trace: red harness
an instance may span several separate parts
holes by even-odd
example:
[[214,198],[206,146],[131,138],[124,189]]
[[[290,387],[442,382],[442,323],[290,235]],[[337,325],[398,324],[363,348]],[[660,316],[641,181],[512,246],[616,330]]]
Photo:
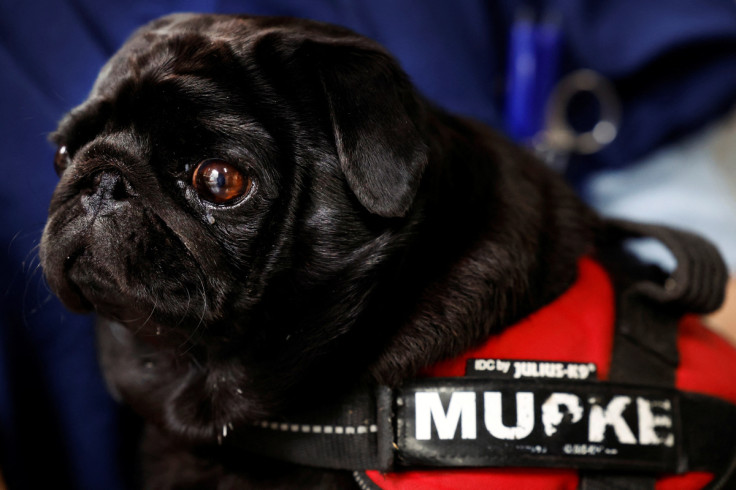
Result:
[[[579,278],[571,288],[555,301],[499,334],[491,337],[485,344],[457,358],[436,364],[421,374],[426,377],[464,377],[467,359],[528,359],[538,361],[559,361],[595,363],[599,379],[606,380],[609,372],[613,347],[615,316],[614,293],[610,279],[602,267],[591,259],[582,259],[579,263]],[[556,489],[578,489],[579,477],[577,470],[539,469],[495,469],[445,469],[381,473],[377,471],[365,472],[373,483],[386,490],[479,488],[543,490]],[[711,395],[736,404],[736,350],[724,340],[706,328],[696,316],[685,316],[679,324],[678,341],[680,364],[676,372],[676,387],[681,390]],[[682,475],[666,476],[657,480],[657,490],[678,490],[702,488],[714,477],[710,473],[692,472]]]

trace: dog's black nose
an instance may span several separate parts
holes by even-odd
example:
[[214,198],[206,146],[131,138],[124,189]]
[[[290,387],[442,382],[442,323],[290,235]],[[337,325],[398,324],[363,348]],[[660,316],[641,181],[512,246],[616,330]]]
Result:
[[132,188],[129,182],[118,171],[101,171],[93,176],[88,182],[89,187],[82,197],[82,205],[88,213],[96,216],[103,215],[113,212],[123,204],[128,202],[133,194]]

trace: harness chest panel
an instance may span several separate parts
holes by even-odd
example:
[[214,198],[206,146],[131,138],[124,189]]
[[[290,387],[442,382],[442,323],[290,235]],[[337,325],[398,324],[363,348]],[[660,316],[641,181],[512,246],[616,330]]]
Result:
[[[465,391],[476,394],[476,436],[488,441],[489,451],[474,455],[479,466],[486,468],[411,470],[392,473],[366,472],[371,481],[385,489],[436,488],[502,488],[514,489],[581,488],[581,477],[575,463],[612,470],[620,464],[630,470],[638,464],[663,476],[651,484],[658,490],[680,490],[706,487],[714,478],[711,472],[697,469],[697,462],[691,461],[694,467],[687,474],[675,474],[683,459],[681,443],[687,436],[679,425],[682,416],[679,396],[672,390],[663,389],[662,394],[670,393],[656,400],[643,397],[645,401],[668,409],[651,412],[674,421],[673,426],[655,428],[657,445],[640,445],[638,416],[633,407],[641,403],[634,392],[627,393],[626,408],[620,412],[630,430],[621,449],[616,430],[609,426],[605,431],[606,443],[590,442],[590,434],[583,429],[591,420],[582,416],[579,422],[581,432],[569,440],[570,432],[558,441],[546,436],[541,406],[554,394],[554,381],[548,375],[542,383],[544,392],[530,388],[526,391],[533,394],[535,422],[529,434],[533,442],[496,439],[485,426],[485,406],[478,401],[482,395],[484,403],[487,387],[473,386],[478,380],[462,380],[471,386]],[[594,365],[597,378],[606,382],[610,371],[615,333],[616,306],[612,284],[605,270],[593,260],[582,259],[579,264],[579,276],[576,284],[551,304],[492,338],[483,345],[457,358],[436,364],[422,373],[429,380],[434,377],[491,376],[501,397],[510,406],[517,402],[519,390],[524,389],[517,378],[506,391],[499,383],[514,369],[514,361],[526,360],[540,372],[544,361],[562,365],[562,369],[577,365]],[[720,337],[703,326],[698,317],[687,315],[681,319],[677,328],[677,345],[680,357],[673,388],[710,395],[729,402],[720,407],[729,412],[736,401],[736,350]],[[462,446],[462,426],[457,427],[458,440],[442,440],[434,426],[431,439],[416,441],[416,427],[406,426],[398,430],[404,446],[412,448],[407,458],[415,464],[426,464],[439,454],[453,454],[452,449],[446,453],[443,442],[467,456],[468,446]],[[559,391],[575,396],[584,402],[596,383],[578,384],[582,392],[575,393],[567,386]],[[504,418],[506,428],[521,428],[517,411]],[[715,447],[702,447],[693,451],[702,453],[705,459],[712,458]],[[688,400],[685,418],[694,419],[696,409]],[[498,360],[507,362],[506,373],[497,373]],[[444,410],[450,408],[448,394],[440,395]],[[535,468],[523,468],[527,454],[533,459]],[[401,410],[416,410],[409,395],[402,398],[410,401]],[[660,444],[668,434],[672,436],[674,445]],[[513,459],[512,468],[504,467],[503,457]],[[539,452],[544,452],[548,462],[539,465]],[[590,413],[591,405],[581,404],[584,412]],[[526,370],[532,374],[536,369],[530,365]],[[612,400],[599,395],[604,404]],[[719,432],[717,425],[706,430]],[[733,455],[725,454],[723,464]],[[698,427],[689,427],[688,431],[698,431]],[[545,369],[559,372],[560,367]],[[491,372],[491,359],[496,372]]]

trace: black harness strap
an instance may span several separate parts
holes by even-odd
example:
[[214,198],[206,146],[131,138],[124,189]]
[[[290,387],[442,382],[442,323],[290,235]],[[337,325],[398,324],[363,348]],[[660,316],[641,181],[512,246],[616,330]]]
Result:
[[393,471],[407,468],[525,467],[576,468],[584,470],[614,470],[618,472],[679,473],[696,470],[713,471],[728,465],[736,438],[736,405],[708,396],[664,388],[607,382],[521,378],[458,377],[411,380],[397,390],[364,388],[327,410],[286,421],[265,421],[248,428],[239,428],[223,443],[263,455],[298,464],[332,469]]
[[357,470],[376,468],[388,470],[393,467],[394,452],[393,401],[392,391],[386,387],[359,389],[331,405],[322,407],[317,412],[304,414],[289,420],[263,421],[224,442],[265,456],[302,465],[332,469]]
[[[655,238],[670,250],[677,262],[676,269],[662,283],[651,280],[640,280],[629,285],[617,288],[622,291],[617,302],[617,325],[609,378],[611,382],[646,384],[650,386],[674,387],[676,370],[679,363],[677,343],[679,321],[683,313],[708,313],[716,310],[723,302],[728,275],[726,267],[716,248],[705,240],[694,234],[665,227],[641,224],[620,220],[609,220],[607,224],[606,239],[620,247],[622,241],[634,238]],[[645,490],[654,488],[656,478],[631,475],[586,473],[581,476],[580,488],[584,490],[617,489]]]

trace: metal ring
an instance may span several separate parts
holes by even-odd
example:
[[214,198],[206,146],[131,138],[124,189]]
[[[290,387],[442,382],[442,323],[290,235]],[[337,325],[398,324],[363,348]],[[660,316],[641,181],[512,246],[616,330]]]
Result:
[[[592,154],[609,144],[616,138],[620,122],[621,112],[620,102],[614,87],[607,79],[596,72],[588,69],[583,69],[570,73],[557,84],[548,101],[546,113],[546,125],[544,137],[547,146],[557,151],[572,152],[583,154]],[[570,125],[567,119],[567,108],[573,96],[582,92],[587,92],[595,96],[600,106],[600,119],[591,130],[579,133]]]

